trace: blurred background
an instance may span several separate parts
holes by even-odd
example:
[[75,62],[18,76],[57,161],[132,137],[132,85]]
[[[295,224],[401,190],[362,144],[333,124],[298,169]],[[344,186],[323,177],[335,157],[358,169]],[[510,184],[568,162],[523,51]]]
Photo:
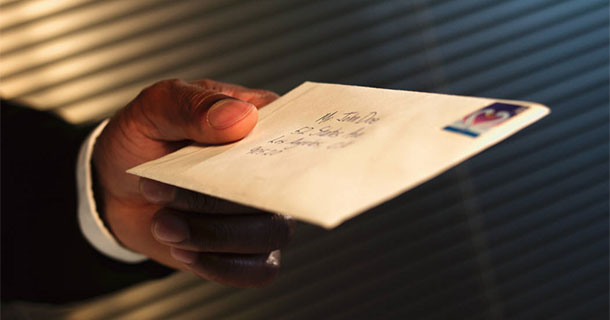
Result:
[[293,243],[283,252],[283,270],[274,285],[258,291],[227,288],[182,273],[79,304],[55,307],[22,303],[12,306],[27,316],[68,319],[344,319],[400,318],[425,319],[608,319],[609,249],[609,1],[599,0],[459,0],[385,0],[304,0],[248,1],[244,0],[22,1],[0,1],[0,93],[4,97],[57,113],[73,123],[91,123],[107,117],[134,97],[142,88],[164,78],[209,78],[272,90],[282,94],[306,80],[541,102],[552,109],[551,115],[520,133],[421,186],[330,231],[300,223]]

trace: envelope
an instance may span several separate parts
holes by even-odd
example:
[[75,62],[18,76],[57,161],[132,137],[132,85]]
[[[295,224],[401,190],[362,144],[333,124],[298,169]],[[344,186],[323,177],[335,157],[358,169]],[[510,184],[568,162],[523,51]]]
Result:
[[283,214],[327,228],[331,228],[438,175],[452,167],[506,138],[548,114],[548,108],[536,103],[373,88],[323,83],[306,82],[259,111],[259,122],[253,131],[241,141],[221,146],[191,145],[163,157],[128,170],[129,173],[279,214]]

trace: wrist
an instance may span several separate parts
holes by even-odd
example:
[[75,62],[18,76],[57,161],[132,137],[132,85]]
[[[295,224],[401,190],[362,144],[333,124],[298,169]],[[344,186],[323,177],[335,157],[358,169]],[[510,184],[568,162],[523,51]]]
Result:
[[91,173],[92,189],[93,193],[94,201],[96,205],[98,215],[101,221],[113,237],[117,238],[113,230],[108,221],[105,206],[103,187],[101,185],[98,174],[97,168],[94,161],[91,161]]
[[[92,174],[99,170],[92,170],[93,163],[91,160],[94,147],[97,138],[104,128],[108,121],[103,121],[91,134],[82,145],[81,150],[79,154],[77,168],[77,179],[79,203],[78,206],[78,218],[80,227],[84,236],[90,244],[103,254],[112,258],[125,262],[131,263],[140,262],[146,259],[146,257],[132,251],[119,244],[116,237],[111,234],[108,227],[104,224],[98,211],[97,205],[94,198],[107,198],[104,194],[104,189],[99,187],[102,176],[96,177],[96,193],[93,192],[93,178]],[[97,201],[105,207],[102,212],[106,212],[108,204],[106,201]]]

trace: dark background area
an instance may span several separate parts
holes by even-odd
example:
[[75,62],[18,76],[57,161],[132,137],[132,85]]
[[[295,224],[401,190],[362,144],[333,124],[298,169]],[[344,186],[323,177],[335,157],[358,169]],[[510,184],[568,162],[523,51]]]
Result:
[[[23,42],[2,51],[9,60],[55,43],[131,21],[131,25],[100,41],[60,55],[49,54],[24,66],[3,71],[0,89],[4,95],[61,113],[76,122],[93,121],[111,113],[141,88],[164,77],[211,78],[284,93],[306,80],[540,102],[552,108],[549,116],[512,137],[413,190],[330,231],[300,223],[294,242],[283,253],[283,270],[276,284],[262,290],[238,290],[190,280],[131,304],[120,305],[96,314],[98,318],[127,317],[147,308],[158,318],[303,319],[407,318],[418,319],[608,319],[609,251],[609,9],[607,1],[583,0],[553,1],[488,1],[484,0],[436,1],[292,0],[264,1],[143,1],[99,19],[96,8],[100,3],[77,3],[46,15],[16,22],[1,29],[7,35],[41,22],[91,13],[89,23],[42,38]],[[106,51],[111,58],[56,77],[37,77],[53,68]],[[170,304],[172,298],[190,290],[197,293]],[[9,3],[0,8],[6,12],[19,5]],[[129,47],[148,38],[148,46]],[[68,91],[84,82],[82,90]],[[191,10],[177,11],[181,5]]]

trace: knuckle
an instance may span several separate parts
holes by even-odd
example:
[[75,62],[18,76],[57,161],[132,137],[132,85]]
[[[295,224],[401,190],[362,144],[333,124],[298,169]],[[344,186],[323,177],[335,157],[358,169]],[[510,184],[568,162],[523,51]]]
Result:
[[208,78],[205,78],[198,81],[198,82],[202,87],[210,89],[214,89],[216,84],[217,83],[213,80]]
[[229,226],[219,223],[211,223],[203,225],[195,231],[194,235],[191,239],[191,243],[198,251],[205,252],[214,252],[220,250],[226,250],[227,241],[231,238],[231,232]]
[[279,95],[276,93],[272,91],[266,90],[260,90],[260,94],[265,97],[272,98],[279,98]]
[[233,264],[227,261],[229,258],[213,253],[204,253],[200,255],[200,259],[191,267],[191,271],[201,277],[218,283],[227,284],[231,284],[231,279],[235,277]]
[[155,98],[162,94],[166,93],[176,87],[181,80],[177,79],[168,79],[166,80],[162,80],[155,83],[149,86],[141,91],[140,96],[147,98]]
[[199,212],[215,212],[218,206],[218,199],[214,198],[190,191],[186,191],[185,198],[186,205],[187,209]]
[[231,239],[234,234],[233,229],[230,224],[222,223],[216,223],[213,229],[210,233],[216,241],[221,242],[225,242]]
[[209,233],[205,232],[201,232],[190,239],[191,245],[195,247],[196,250],[202,252],[206,252],[210,251],[215,248],[214,244],[209,235]]
[[214,90],[207,88],[198,88],[200,89],[186,90],[178,90],[175,95],[179,104],[182,115],[186,121],[195,119],[198,120],[202,117],[211,105],[224,97],[220,95]]
[[161,89],[172,89],[178,86],[183,83],[183,81],[177,78],[170,78],[172,79],[168,79],[162,80],[154,84],[153,83],[153,87],[157,87]]

